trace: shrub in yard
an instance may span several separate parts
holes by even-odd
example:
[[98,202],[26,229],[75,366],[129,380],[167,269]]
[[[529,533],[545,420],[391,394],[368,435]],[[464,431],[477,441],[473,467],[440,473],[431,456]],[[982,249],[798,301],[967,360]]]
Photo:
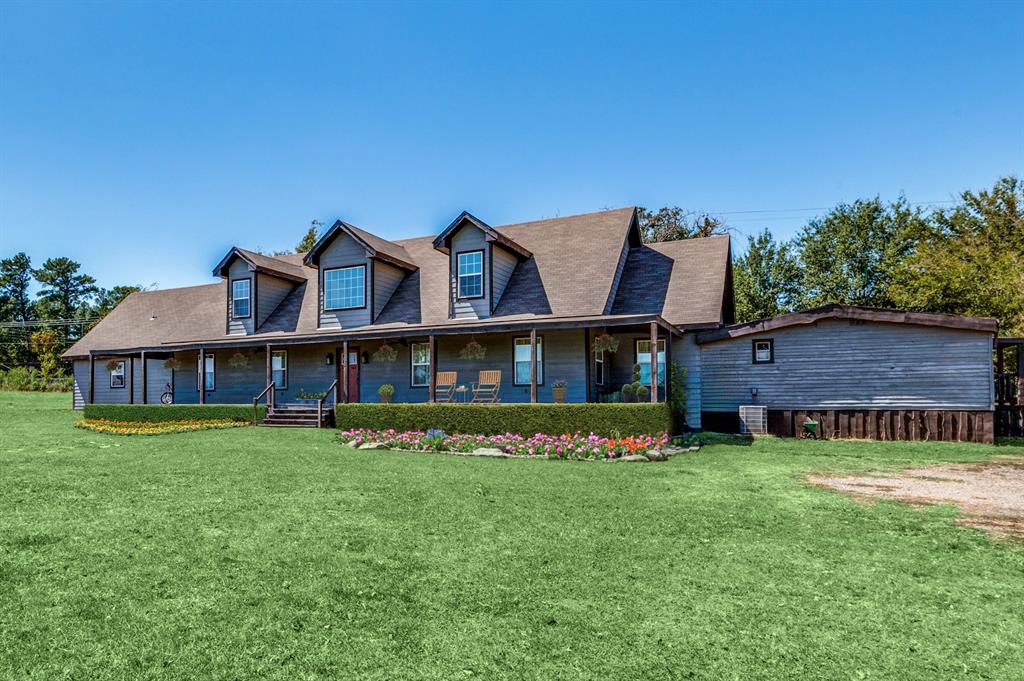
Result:
[[576,404],[500,404],[496,405],[448,404],[342,404],[336,405],[336,421],[338,429],[351,431],[362,428],[380,431],[392,429],[400,432],[439,429],[449,433],[479,435],[517,434],[527,437],[537,434],[559,435],[569,433],[592,433],[601,436],[655,435],[671,431],[671,415],[664,403],[623,404],[580,403]]
[[33,367],[14,367],[6,371],[0,370],[0,390],[13,391],[69,392],[72,388],[73,382],[73,377],[58,370],[48,379],[44,379],[39,371]]
[[[225,420],[249,422],[253,419],[252,405],[235,405],[219,404],[215,405],[181,404],[164,405],[160,404],[135,405],[85,404],[83,410],[84,419],[94,420],[144,422],[151,423],[214,420]],[[259,405],[257,419],[265,417],[266,405]]]

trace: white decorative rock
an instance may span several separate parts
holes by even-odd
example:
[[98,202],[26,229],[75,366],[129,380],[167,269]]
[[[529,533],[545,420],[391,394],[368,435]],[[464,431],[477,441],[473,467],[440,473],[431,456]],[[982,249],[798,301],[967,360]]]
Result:
[[477,448],[470,454],[474,456],[492,457],[499,458],[506,458],[509,456],[499,448]]
[[358,449],[363,450],[386,450],[390,448],[384,443],[373,442],[368,442],[359,446]]
[[666,453],[658,449],[648,450],[646,457],[651,461],[665,461],[668,457]]
[[647,462],[651,460],[646,456],[638,454],[633,454],[621,457],[615,460],[622,461],[638,461]]

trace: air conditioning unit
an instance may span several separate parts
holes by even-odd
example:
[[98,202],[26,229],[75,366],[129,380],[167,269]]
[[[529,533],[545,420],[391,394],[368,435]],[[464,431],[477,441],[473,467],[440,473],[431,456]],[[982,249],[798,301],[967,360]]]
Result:
[[739,412],[740,432],[743,434],[767,434],[767,406],[748,405],[739,407]]

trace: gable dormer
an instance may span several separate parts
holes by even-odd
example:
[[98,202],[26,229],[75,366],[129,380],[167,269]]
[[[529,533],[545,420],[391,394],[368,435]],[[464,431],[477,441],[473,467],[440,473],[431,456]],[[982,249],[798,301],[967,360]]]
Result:
[[368,325],[375,321],[405,276],[418,269],[402,246],[383,239],[338,219],[303,258],[305,264],[318,270],[318,328],[346,328]]
[[298,284],[306,281],[301,268],[271,257],[233,247],[214,269],[213,274],[226,280],[226,334],[231,335],[249,335],[255,333],[277,307]]
[[491,316],[501,298],[518,262],[533,257],[529,251],[474,216],[464,211],[433,241],[433,248],[449,255],[449,318],[486,318]]

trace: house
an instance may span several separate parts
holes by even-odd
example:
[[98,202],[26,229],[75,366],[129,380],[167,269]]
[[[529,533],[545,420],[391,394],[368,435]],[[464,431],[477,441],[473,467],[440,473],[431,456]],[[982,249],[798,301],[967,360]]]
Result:
[[[277,404],[332,387],[338,402],[377,401],[380,385],[393,385],[395,402],[428,402],[437,371],[457,371],[457,382],[470,388],[482,370],[500,370],[500,402],[552,402],[552,382],[566,381],[569,402],[614,400],[638,363],[651,400],[665,400],[671,361],[693,369],[689,390],[693,426],[699,426],[698,350],[694,333],[733,322],[729,237],[725,236],[643,245],[634,207],[496,227],[466,212],[432,236],[392,241],[339,220],[304,254],[272,257],[233,247],[214,268],[215,284],[132,294],[64,354],[74,362],[76,407],[86,403],[157,403],[168,389],[175,403],[249,403],[273,381]],[[592,353],[593,339],[606,332],[620,341],[616,353]],[[486,348],[483,359],[463,359],[461,352],[471,340]],[[383,344],[397,351],[397,361],[373,361]],[[469,389],[455,400],[471,398]]]
[[[393,241],[338,220],[306,254],[272,257],[233,247],[214,268],[217,284],[132,294],[64,355],[74,362],[76,408],[85,403],[156,403],[168,392],[176,403],[249,403],[269,390],[276,404],[287,404],[308,393],[329,393],[336,402],[379,401],[378,388],[390,383],[396,402],[426,402],[441,398],[467,401],[482,371],[498,372],[497,398],[503,403],[553,401],[552,383],[565,381],[568,402],[618,401],[637,364],[650,401],[662,401],[672,386],[672,363],[686,369],[687,420],[692,427],[736,431],[740,406],[764,406],[769,432],[795,435],[808,415],[820,419],[827,434],[991,441],[995,398],[992,354],[995,320],[835,305],[746,324],[734,324],[730,240],[723,236],[650,244],[641,243],[636,208],[625,208],[495,227],[466,212],[431,236]],[[434,389],[440,372],[468,390],[442,394]],[[617,352],[594,352],[594,340],[607,333],[619,342]],[[484,347],[483,358],[465,356],[472,343]]]

